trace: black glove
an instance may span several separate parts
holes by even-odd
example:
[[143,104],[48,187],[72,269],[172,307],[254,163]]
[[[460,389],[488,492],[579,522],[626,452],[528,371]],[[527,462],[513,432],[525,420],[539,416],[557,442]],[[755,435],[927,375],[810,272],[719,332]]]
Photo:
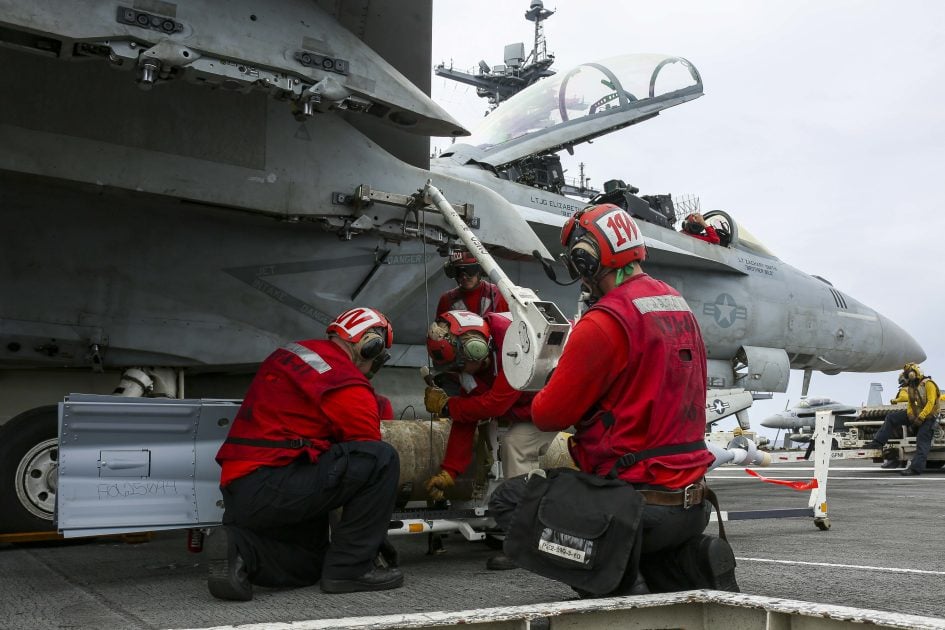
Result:
[[378,558],[383,561],[384,565],[391,568],[399,566],[399,555],[397,549],[393,546],[388,537],[385,536],[378,551]]

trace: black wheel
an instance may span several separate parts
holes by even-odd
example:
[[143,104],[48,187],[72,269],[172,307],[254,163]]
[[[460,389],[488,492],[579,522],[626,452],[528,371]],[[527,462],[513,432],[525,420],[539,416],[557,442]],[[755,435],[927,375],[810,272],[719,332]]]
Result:
[[19,415],[0,427],[0,533],[50,531],[55,529],[54,518],[58,480],[58,415],[57,406],[53,405],[33,409]]
[[945,460],[934,460],[932,461],[927,461],[926,466],[929,469],[940,469],[945,467]]

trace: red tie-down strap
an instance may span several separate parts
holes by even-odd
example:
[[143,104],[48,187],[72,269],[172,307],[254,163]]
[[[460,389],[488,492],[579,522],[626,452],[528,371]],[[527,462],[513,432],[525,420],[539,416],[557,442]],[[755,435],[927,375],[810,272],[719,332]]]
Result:
[[798,491],[805,491],[814,489],[818,487],[817,479],[811,479],[808,481],[795,481],[772,479],[763,476],[751,469],[747,468],[746,467],[745,472],[750,475],[756,477],[763,482],[786,486]]

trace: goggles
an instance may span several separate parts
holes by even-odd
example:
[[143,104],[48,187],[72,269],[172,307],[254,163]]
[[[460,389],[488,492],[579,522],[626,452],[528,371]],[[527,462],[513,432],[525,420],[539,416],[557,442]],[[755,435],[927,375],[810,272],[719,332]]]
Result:
[[472,264],[470,265],[463,265],[455,266],[455,273],[457,277],[461,276],[465,276],[470,277],[476,275],[480,275],[482,272],[482,267],[478,264]]

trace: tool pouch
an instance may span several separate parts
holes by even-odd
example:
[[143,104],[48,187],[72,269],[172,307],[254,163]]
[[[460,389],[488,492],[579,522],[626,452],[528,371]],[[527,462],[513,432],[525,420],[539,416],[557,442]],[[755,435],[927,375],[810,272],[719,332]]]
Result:
[[503,550],[517,565],[545,577],[557,580],[592,595],[602,595],[615,591],[627,573],[632,580],[635,575],[640,546],[636,545],[644,501],[642,496],[630,485],[623,481],[607,479],[565,468],[547,471],[547,478],[532,475],[528,480],[524,496],[515,509]]

